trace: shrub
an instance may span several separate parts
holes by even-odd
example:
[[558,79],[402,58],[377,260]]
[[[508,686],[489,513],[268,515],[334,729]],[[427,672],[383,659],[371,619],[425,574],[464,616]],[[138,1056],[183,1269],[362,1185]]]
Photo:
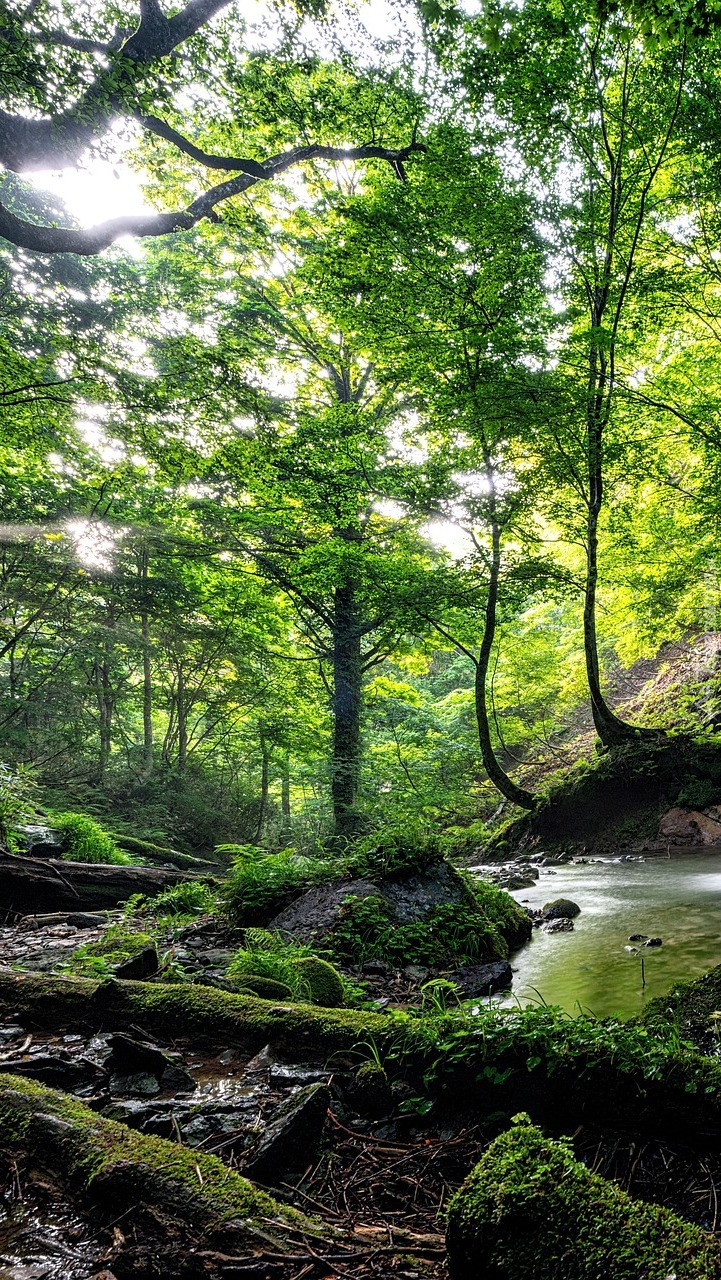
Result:
[[355,844],[347,859],[347,867],[351,874],[363,878],[371,878],[379,876],[402,876],[421,873],[442,860],[446,851],[446,843],[440,833],[421,821],[409,819],[402,824],[391,825],[362,839]]
[[344,1002],[344,986],[341,976],[329,962],[314,956],[304,956],[294,962],[296,972],[300,977],[303,989],[312,1004],[330,1008],[341,1007]]
[[57,814],[50,814],[50,819],[54,828],[62,834],[67,844],[67,849],[63,856],[69,860],[83,862],[105,864],[131,864],[134,859],[120,850],[113,839],[98,822],[86,815],[72,812],[65,812]]

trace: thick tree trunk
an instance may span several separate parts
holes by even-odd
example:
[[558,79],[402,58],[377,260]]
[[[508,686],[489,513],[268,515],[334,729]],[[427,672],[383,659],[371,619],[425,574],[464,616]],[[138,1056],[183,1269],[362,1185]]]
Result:
[[519,786],[506,774],[497,758],[492,741],[488,714],[487,687],[488,670],[496,632],[498,591],[501,563],[500,530],[496,509],[494,477],[490,459],[486,458],[486,473],[490,489],[489,498],[491,514],[492,548],[488,592],[486,604],[484,632],[476,666],[475,687],[475,707],[480,747],[483,763],[489,779],[502,795],[523,808],[531,810],[536,806],[535,797],[527,790]]
[[358,817],[356,806],[360,764],[360,720],[362,677],[361,639],[353,584],[347,583],[335,589],[333,644],[333,720],[332,797],[336,835],[351,836],[357,827]]
[[30,914],[56,911],[64,908],[76,910],[97,910],[116,906],[138,893],[152,896],[175,884],[193,877],[186,871],[160,868],[78,863],[60,860],[34,859],[0,852],[0,898],[4,911]]

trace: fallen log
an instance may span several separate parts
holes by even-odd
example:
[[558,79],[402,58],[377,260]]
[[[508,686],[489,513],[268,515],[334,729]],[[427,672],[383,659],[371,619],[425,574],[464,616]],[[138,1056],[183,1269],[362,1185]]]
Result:
[[26,1028],[114,1030],[132,1026],[167,1038],[198,1038],[215,1047],[234,1047],[254,1053],[268,1043],[296,1061],[357,1056],[370,1045],[396,1076],[402,1074],[414,1087],[453,1112],[461,1095],[466,1106],[480,1113],[528,1111],[534,1119],[569,1132],[581,1123],[607,1127],[609,1114],[616,1130],[676,1140],[708,1150],[721,1140],[721,1065],[682,1046],[666,1046],[622,1024],[558,1020],[553,1023],[526,1015],[479,1014],[471,1021],[434,1019],[400,1022],[386,1015],[266,1000],[198,985],[65,978],[0,969],[0,1016],[19,1018]]
[[32,914],[67,910],[84,911],[101,910],[114,907],[136,894],[154,896],[163,890],[188,879],[204,878],[174,869],[125,865],[91,864],[52,859],[36,859],[0,851],[0,902],[5,913]]
[[[152,1271],[152,1275],[171,1274],[186,1278],[224,1273],[224,1268],[208,1266],[209,1249],[234,1262],[258,1260],[269,1254],[280,1259],[306,1252],[306,1241],[327,1240],[334,1230],[316,1223],[262,1191],[217,1158],[135,1130],[97,1115],[77,1100],[33,1081],[4,1073],[0,1075],[0,1151],[7,1162],[26,1161],[30,1169],[51,1174],[63,1188],[94,1207],[107,1224],[121,1222],[130,1213],[125,1229],[132,1232],[131,1253],[135,1252],[138,1235],[159,1236],[160,1250],[172,1252],[172,1271]],[[123,1229],[116,1231],[116,1246],[122,1258]],[[107,1260],[115,1271],[116,1258]]]

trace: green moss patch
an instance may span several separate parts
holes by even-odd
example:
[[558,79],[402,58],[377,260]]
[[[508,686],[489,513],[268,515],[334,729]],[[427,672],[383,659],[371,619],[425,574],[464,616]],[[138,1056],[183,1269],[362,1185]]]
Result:
[[541,1280],[667,1280],[721,1280],[721,1247],[714,1238],[663,1208],[633,1201],[629,1196],[576,1161],[567,1142],[549,1140],[538,1128],[524,1123],[496,1138],[449,1206],[447,1238],[451,1280],[518,1280],[521,1276]]

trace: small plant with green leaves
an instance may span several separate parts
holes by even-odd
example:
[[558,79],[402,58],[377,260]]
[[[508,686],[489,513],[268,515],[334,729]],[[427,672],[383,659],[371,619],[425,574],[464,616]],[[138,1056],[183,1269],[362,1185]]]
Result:
[[54,828],[58,830],[63,837],[67,847],[63,855],[65,859],[80,862],[123,865],[132,864],[133,860],[130,856],[120,850],[114,840],[97,821],[87,815],[73,812],[51,813],[50,819]]
[[349,853],[347,861],[350,873],[361,878],[386,877],[399,877],[422,873],[442,861],[449,844],[438,831],[421,820],[408,819],[404,822],[382,828],[357,842]]
[[246,930],[244,947],[236,953],[227,970],[227,976],[247,987],[256,979],[266,979],[283,985],[295,999],[330,1007],[339,1007],[345,1003],[345,990],[342,977],[331,964],[317,956],[309,946],[282,938],[279,934],[256,928]]
[[228,876],[218,895],[219,906],[233,923],[239,925],[257,925],[277,912],[295,896],[310,886],[337,877],[337,868],[325,861],[306,857],[289,848],[275,854],[251,845],[241,846],[218,846],[218,851],[236,855]]

